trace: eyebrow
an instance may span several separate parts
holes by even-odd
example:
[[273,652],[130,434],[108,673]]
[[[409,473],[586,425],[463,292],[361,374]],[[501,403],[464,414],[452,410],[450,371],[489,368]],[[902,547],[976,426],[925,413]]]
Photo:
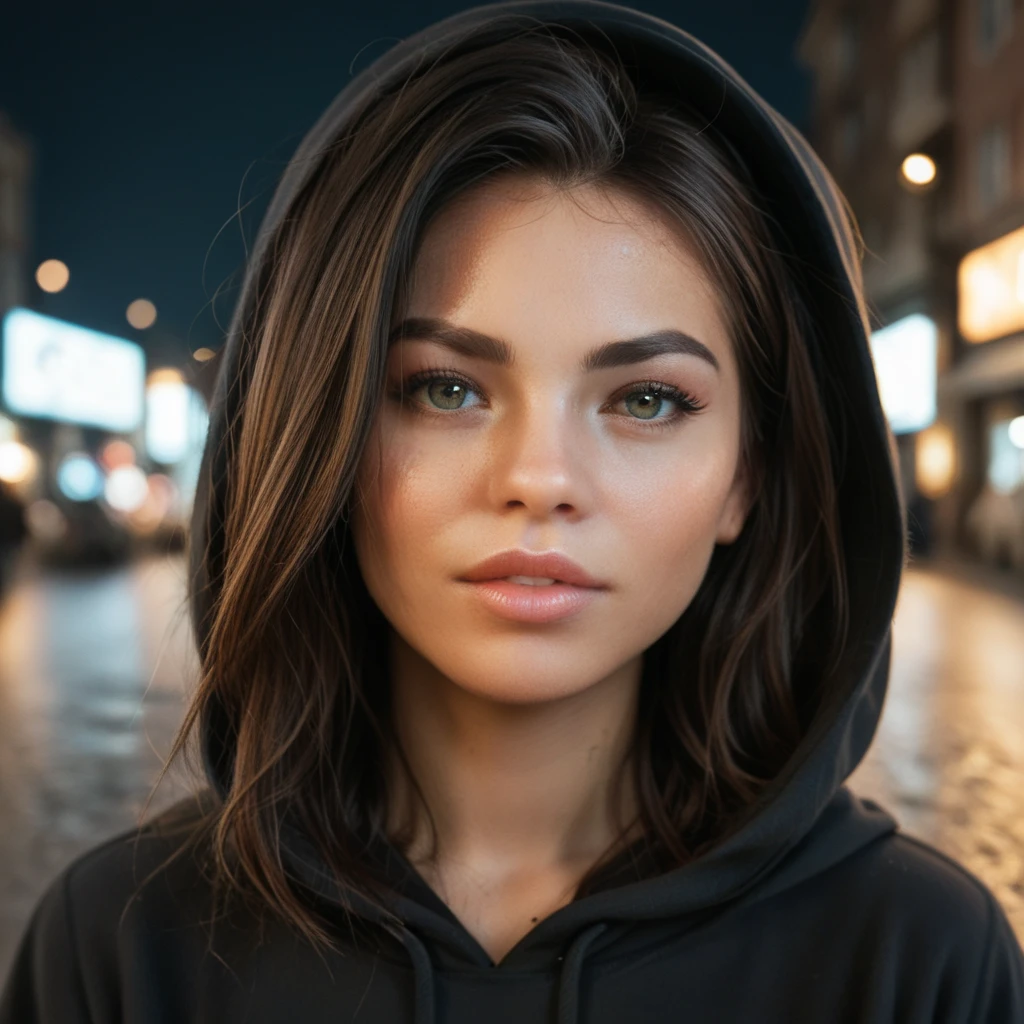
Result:
[[[720,370],[717,358],[704,344],[684,332],[670,328],[655,331],[638,337],[608,342],[588,351],[580,361],[580,369],[585,372],[609,369],[642,362],[664,354],[694,355]],[[388,341],[388,350],[403,340],[422,340],[434,342],[465,356],[478,358],[507,368],[514,365],[514,352],[507,342],[442,318],[414,317],[404,319],[392,329]]]

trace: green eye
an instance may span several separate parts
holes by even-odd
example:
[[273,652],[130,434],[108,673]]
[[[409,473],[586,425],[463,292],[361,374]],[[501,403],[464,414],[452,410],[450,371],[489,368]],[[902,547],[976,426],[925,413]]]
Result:
[[[399,391],[393,395],[415,409],[429,415],[461,414],[469,409],[464,403],[466,392],[481,393],[474,383],[457,371],[439,368],[430,368],[411,375],[403,382]],[[657,381],[644,381],[632,384],[618,393],[613,402],[628,401],[636,397],[647,399],[647,404],[640,406],[641,412],[660,411],[666,400],[676,405],[677,413],[667,417],[638,415],[624,417],[635,423],[654,428],[672,425],[702,410],[705,406],[699,403],[689,394],[671,385]],[[430,405],[412,401],[412,397],[421,390],[427,390]]]

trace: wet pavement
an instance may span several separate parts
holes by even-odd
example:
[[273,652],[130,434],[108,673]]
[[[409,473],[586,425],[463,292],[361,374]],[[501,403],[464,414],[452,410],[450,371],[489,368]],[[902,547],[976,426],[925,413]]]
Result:
[[[0,603],[0,980],[5,976],[16,943],[38,897],[55,874],[77,854],[138,821],[183,712],[185,692],[194,684],[196,667],[185,596],[185,562],[178,556],[150,558],[122,568],[60,575],[21,562],[15,583]],[[857,794],[874,798],[895,815],[905,831],[930,842],[966,866],[995,892],[1024,943],[1024,585],[992,583],[995,578],[963,567],[918,567],[906,573],[897,609],[890,691],[875,743],[848,783]],[[179,766],[152,796],[151,813],[188,792],[185,772]]]
[[[16,943],[35,902],[50,881],[74,856],[113,834],[137,823],[184,711],[184,696],[196,668],[184,599],[185,565],[181,558],[153,559],[120,568],[67,574],[40,571],[21,562],[18,579],[0,602],[0,979],[5,977]],[[151,808],[165,806],[186,793],[183,772],[170,775],[152,799]]]
[[895,815],[904,831],[931,843],[966,867],[986,883],[1005,908],[1019,938],[1024,944],[1024,585],[1004,583],[1005,576],[952,566],[943,570],[918,568],[905,574],[896,610],[890,687],[879,728],[868,755],[847,782],[857,794],[875,799]]

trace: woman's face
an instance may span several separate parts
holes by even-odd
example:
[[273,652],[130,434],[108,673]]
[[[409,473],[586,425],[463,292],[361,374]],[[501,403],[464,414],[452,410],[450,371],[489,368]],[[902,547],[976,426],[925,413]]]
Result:
[[[682,615],[702,582],[716,543],[731,543],[741,530],[747,507],[740,462],[741,398],[737,365],[715,290],[680,237],[650,208],[623,194],[586,187],[561,196],[528,179],[507,178],[487,183],[448,206],[428,228],[418,255],[406,318],[438,318],[501,340],[514,357],[510,366],[455,352],[416,333],[392,346],[387,358],[387,396],[359,470],[351,525],[357,556],[368,589],[420,671],[493,701],[524,704],[569,696],[639,667],[643,652]],[[461,577],[482,559],[506,549],[562,552],[606,585],[585,608],[557,621],[531,624],[499,617]],[[668,352],[642,362],[585,370],[581,362],[597,346],[666,329],[682,332],[708,349],[717,365],[694,353]],[[401,383],[427,369],[452,372],[458,379],[420,383],[398,398]],[[651,391],[651,382],[677,388],[701,410]]]

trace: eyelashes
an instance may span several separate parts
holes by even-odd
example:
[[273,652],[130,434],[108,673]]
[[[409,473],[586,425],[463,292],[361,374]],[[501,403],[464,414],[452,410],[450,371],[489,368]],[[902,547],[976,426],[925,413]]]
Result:
[[[661,381],[647,380],[633,383],[620,390],[610,400],[614,404],[635,396],[651,396],[656,400],[667,400],[676,405],[677,411],[671,416],[648,419],[627,415],[624,418],[646,430],[656,430],[675,425],[698,413],[706,407],[686,391]],[[470,379],[460,372],[450,368],[431,367],[412,374],[403,380],[398,390],[391,393],[394,398],[416,412],[429,416],[452,417],[462,415],[474,407],[446,409],[427,406],[413,400],[412,396],[426,386],[438,382],[458,385],[469,391],[481,394],[481,389]]]

